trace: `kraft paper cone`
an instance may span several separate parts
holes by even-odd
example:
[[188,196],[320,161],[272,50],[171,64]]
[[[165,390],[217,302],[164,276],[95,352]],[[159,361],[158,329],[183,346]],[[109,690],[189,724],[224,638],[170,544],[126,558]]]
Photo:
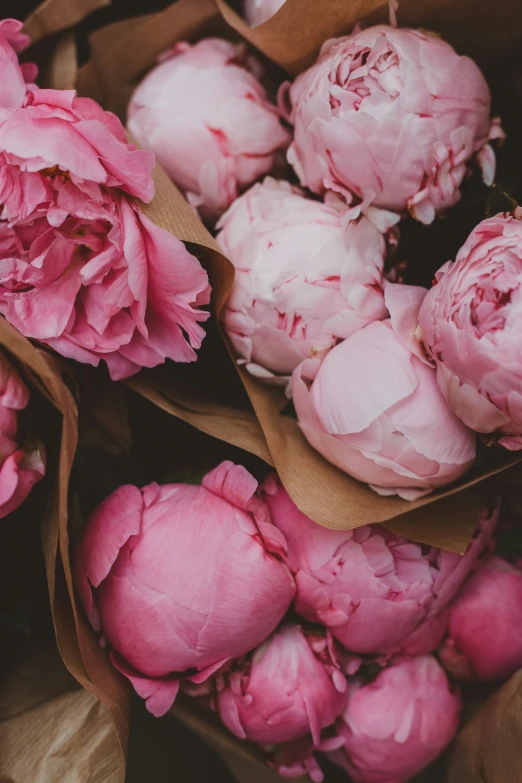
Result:
[[111,4],[111,0],[44,0],[29,16],[25,21],[24,32],[30,36],[33,44],[45,37],[75,26],[84,18],[94,11]]
[[[195,391],[185,385],[186,370],[178,366],[167,371],[160,368],[140,373],[128,382],[131,387],[164,409],[212,435],[254,453],[276,468],[284,485],[300,509],[321,525],[337,529],[347,529],[370,523],[385,523],[392,529],[416,540],[460,552],[464,552],[474,530],[490,484],[483,482],[521,460],[519,456],[499,451],[497,459],[469,473],[457,484],[411,503],[394,497],[379,497],[366,485],[351,478],[324,460],[305,440],[295,419],[280,413],[288,402],[281,392],[258,381],[241,368],[236,367],[251,404],[252,410],[239,409],[229,404],[218,404],[213,396],[214,373],[208,373],[207,380]],[[77,84],[79,91],[102,101],[103,105],[125,117],[125,105],[137,83],[155,63],[159,54],[179,40],[196,40],[209,34],[221,34],[223,21],[213,0],[180,0],[160,13],[118,23],[96,32],[90,38],[92,58],[79,72]],[[233,267],[220,252],[214,240],[162,170],[155,167],[156,196],[152,203],[142,207],[148,216],[186,242],[208,268],[213,289],[212,309],[217,325],[233,282]],[[320,5],[302,0],[289,0],[286,14],[291,12],[296,37],[302,38],[309,26],[295,16],[296,9],[301,9],[306,19],[312,5],[317,11]],[[336,0],[322,1],[320,16],[340,20],[340,9],[347,15],[347,3]],[[236,386],[225,359],[221,369],[232,389]],[[282,23],[284,7],[268,24]],[[204,345],[198,363],[202,373],[205,367]],[[375,7],[370,0],[364,6],[368,12]],[[357,8],[359,13],[364,4],[360,2],[349,9]]]
[[53,49],[44,66],[41,70],[38,77],[38,85],[42,88],[49,87],[55,89],[71,90],[75,89],[77,73],[77,50],[75,37],[73,32],[68,31],[58,35]]
[[517,673],[491,697],[485,703],[471,718],[458,735],[452,746],[446,783],[519,783],[521,778],[522,758],[520,738],[522,734],[522,670]]
[[[388,0],[329,0],[322,2],[315,0],[287,0],[278,12],[264,24],[250,28],[225,0],[215,0],[226,22],[254,46],[292,75],[296,75],[313,62],[323,42],[333,37],[350,33],[358,21],[364,24],[389,23]],[[401,26],[419,26],[437,31],[460,50],[482,62],[501,56],[516,48],[522,34],[522,20],[518,0],[509,0],[500,4],[494,4],[486,0],[422,0],[399,0],[398,19]]]
[[0,346],[12,356],[27,382],[42,393],[62,416],[61,446],[50,498],[42,525],[42,539],[51,607],[59,650],[69,670],[80,683],[112,711],[120,740],[120,753],[122,757],[126,746],[130,708],[129,684],[114,670],[82,613],[78,613],[76,608],[69,553],[68,504],[69,479],[76,449],[78,433],[76,392],[74,379],[66,362],[44,350],[39,350],[2,318],[0,318]]
[[32,654],[23,660],[0,688],[0,782],[5,783],[94,783],[123,783],[124,772],[118,752],[117,737],[109,711],[89,693],[81,689],[65,669],[56,649],[50,647]]

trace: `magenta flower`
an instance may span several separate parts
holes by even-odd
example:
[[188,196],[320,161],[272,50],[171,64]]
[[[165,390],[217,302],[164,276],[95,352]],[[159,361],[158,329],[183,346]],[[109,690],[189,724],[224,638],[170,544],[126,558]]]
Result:
[[293,623],[286,623],[244,660],[239,661],[219,679],[215,699],[216,707],[225,725],[238,737],[265,744],[290,742],[311,733],[314,742],[319,743],[321,731],[335,721],[346,705],[347,683],[335,655],[335,651],[326,634],[320,632],[308,633]]
[[331,755],[332,759],[346,770],[355,783],[404,783],[432,762],[446,747],[457,731],[461,705],[460,694],[450,686],[443,670],[432,655],[399,659],[391,666],[382,670],[375,680],[369,684],[355,683],[351,685],[347,709],[338,724],[338,732],[345,742],[344,747]]
[[352,530],[331,530],[318,525],[299,511],[276,477],[272,475],[266,479],[261,489],[261,495],[269,507],[273,521],[285,537],[288,547],[288,561],[297,585],[295,610],[307,619],[324,624],[344,647],[357,653],[395,653],[402,650],[410,654],[429,652],[437,648],[446,628],[448,605],[489,544],[498,520],[499,505],[484,510],[474,539],[463,556],[435,548],[426,549],[377,525],[365,526]]
[[282,535],[271,523],[267,505],[255,496],[257,482],[244,468],[225,461],[203,478],[202,486],[175,484],[160,486],[154,483],[141,490],[129,484],[115,491],[92,513],[75,554],[76,585],[90,622],[111,643],[113,664],[129,678],[139,695],[147,700],[147,707],[155,716],[165,713],[174,702],[183,675],[201,682],[226,664],[262,643],[281,621],[295,595],[295,584],[285,564],[286,545]]
[[450,608],[448,628],[448,635],[439,651],[442,662],[455,678],[467,680],[496,681],[507,678],[522,666],[522,567],[511,564],[496,556],[487,560],[473,573],[460,591]]

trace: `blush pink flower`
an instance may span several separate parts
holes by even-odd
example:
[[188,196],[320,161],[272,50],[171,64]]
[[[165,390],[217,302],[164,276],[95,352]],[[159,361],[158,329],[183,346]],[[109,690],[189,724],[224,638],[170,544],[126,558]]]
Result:
[[439,655],[444,665],[455,678],[466,680],[497,681],[507,678],[522,666],[522,568],[518,565],[512,565],[496,555],[484,562],[469,578],[450,607],[448,635],[439,651]]
[[387,286],[385,299],[392,317],[388,320],[369,324],[332,349],[323,360],[307,359],[294,371],[292,385],[294,403],[301,429],[310,444],[329,461],[355,478],[368,484],[381,495],[397,494],[402,498],[412,500],[458,479],[473,465],[476,452],[476,436],[450,410],[438,387],[436,372],[428,364],[408,324],[416,322],[419,305],[425,293],[424,289],[396,284]]
[[522,347],[522,221],[511,215],[500,214],[483,221],[476,227],[460,250],[454,263],[449,262],[436,274],[436,283],[426,296],[419,313],[419,335],[429,355],[436,365],[439,386],[451,409],[467,426],[496,440],[507,449],[517,451],[522,449],[522,366],[520,362]]
[[1,19],[0,24],[0,118],[2,114],[1,109],[12,111],[20,108],[24,104],[27,88],[27,82],[33,82],[37,74],[37,67],[32,63],[20,64],[18,58],[18,54],[30,45],[30,37],[22,33],[23,23],[15,19]]
[[224,325],[239,360],[252,374],[272,382],[283,382],[303,359],[323,354],[339,341],[372,321],[384,318],[386,314],[383,287],[383,271],[387,250],[386,238],[367,217],[360,215],[358,210],[347,210],[335,197],[324,203],[307,198],[302,191],[286,182],[267,178],[238,198],[217,224],[220,231],[216,240],[235,267],[234,285],[224,315]]
[[92,513],[75,554],[76,585],[90,622],[111,643],[113,664],[129,678],[138,694],[147,700],[147,708],[155,715],[163,715],[174,702],[183,675],[200,684],[222,666],[260,645],[281,621],[295,595],[295,584],[284,562],[286,545],[282,535],[271,523],[267,505],[255,496],[257,482],[244,468],[225,461],[203,478],[202,486],[175,484],[160,486],[153,483],[141,490],[129,484],[115,491]]
[[396,29],[381,25],[357,31],[352,35],[328,41],[324,44],[316,64],[300,75],[291,86],[285,84],[280,95],[281,106],[289,100],[289,117],[295,128],[294,140],[288,151],[288,158],[303,185],[320,194],[330,190],[338,192],[350,203],[355,198],[398,213],[408,210],[423,223],[430,223],[437,214],[453,206],[460,199],[460,186],[474,157],[482,167],[485,181],[490,185],[494,180],[495,156],[487,141],[503,135],[498,121],[490,122],[490,92],[481,71],[471,59],[459,56],[452,47],[436,36],[418,30]]
[[124,191],[148,200],[154,194],[151,177],[152,153],[137,151],[127,144],[120,122],[89,99],[76,99],[74,92],[40,90],[29,96],[28,105],[0,125],[0,252],[0,311],[23,335],[45,343],[66,357],[97,366],[104,359],[114,380],[130,376],[142,367],[154,367],[167,359],[192,362],[205,334],[200,322],[209,316],[195,306],[208,302],[210,289],[206,272],[178,238],[152,223]]
[[0,351],[0,518],[5,517],[17,508],[26,499],[34,485],[42,479],[45,473],[45,452],[41,444],[30,445],[24,434],[20,421],[20,414],[29,404],[29,391],[17,372],[3,352]]
[[244,660],[236,662],[232,669],[217,679],[215,701],[216,708],[225,725],[238,737],[265,744],[290,742],[311,733],[314,743],[319,743],[322,730],[334,723],[346,705],[347,683],[335,655],[335,650],[324,632],[305,633],[297,624],[286,623]]
[[281,123],[278,110],[268,99],[266,92],[257,76],[261,69],[260,63],[248,55],[245,46],[210,37],[192,46],[184,42],[178,43],[145,78],[134,93],[128,109],[128,127],[141,144],[153,150],[162,165],[204,219],[214,222],[244,189],[274,167],[277,154],[288,146],[291,136]]
[[245,0],[244,5],[244,16],[249,25],[253,26],[261,24],[267,21],[284,5],[285,0]]
[[338,725],[338,733],[345,741],[344,748],[331,755],[332,760],[344,768],[355,783],[405,783],[436,759],[449,743],[457,731],[461,706],[461,698],[457,691],[451,687],[443,670],[432,655],[398,659],[392,666],[382,670],[375,680],[369,684],[353,683],[350,689],[348,705]]
[[275,476],[269,476],[262,485],[261,496],[269,507],[274,523],[284,535],[288,548],[288,561],[297,585],[295,611],[310,621],[324,624],[345,648],[361,654],[395,653],[401,650],[411,654],[433,651],[439,645],[446,627],[448,605],[489,545],[498,520],[499,509],[498,504],[486,509],[478,523],[476,534],[464,555],[422,546],[396,535],[377,525],[363,526],[354,530],[331,530],[316,524],[298,509]]

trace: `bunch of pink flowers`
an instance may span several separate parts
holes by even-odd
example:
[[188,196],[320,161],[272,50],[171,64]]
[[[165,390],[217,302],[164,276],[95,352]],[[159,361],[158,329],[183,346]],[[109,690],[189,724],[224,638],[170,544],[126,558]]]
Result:
[[[175,46],[137,88],[129,106],[129,126],[144,145],[153,149],[196,210],[217,230],[217,241],[236,269],[235,283],[221,320],[239,363],[261,382],[287,387],[304,437],[330,462],[379,493],[412,500],[457,481],[476,463],[477,432],[488,443],[514,450],[522,448],[522,392],[516,357],[522,345],[517,326],[522,229],[519,215],[499,215],[478,225],[453,262],[441,268],[432,291],[395,283],[389,273],[403,217],[410,216],[427,225],[450,210],[461,200],[461,186],[475,167],[489,186],[494,182],[496,162],[492,142],[504,138],[499,119],[490,117],[491,94],[479,67],[437,36],[423,31],[378,25],[324,43],[315,64],[279,89],[277,104],[272,103],[262,65],[241,46],[216,38]],[[252,24],[262,24],[280,11],[281,1],[253,0],[244,4],[245,18]],[[284,151],[301,187],[288,181],[280,160]]]
[[299,511],[274,474],[260,484],[245,468],[225,461],[205,476],[200,485],[176,484],[120,487],[91,514],[75,552],[74,567],[77,588],[91,624],[109,648],[113,665],[128,678],[154,716],[167,713],[181,689],[215,710],[232,734],[257,744],[281,776],[294,777],[308,773],[314,782],[323,780],[319,754],[326,754],[360,783],[403,783],[435,759],[449,743],[459,726],[461,699],[455,679],[501,681],[522,665],[521,621],[522,569],[493,554],[500,507],[497,500],[484,509],[471,542],[464,555],[422,546],[374,525],[343,532],[322,528]]

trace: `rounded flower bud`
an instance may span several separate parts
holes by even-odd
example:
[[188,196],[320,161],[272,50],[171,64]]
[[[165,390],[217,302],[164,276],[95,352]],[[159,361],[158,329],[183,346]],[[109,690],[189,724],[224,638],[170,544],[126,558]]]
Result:
[[522,566],[511,564],[499,557],[495,556],[486,561],[470,576],[450,608],[447,638],[438,653],[444,665],[455,678],[467,680],[496,681],[506,678],[522,667]]
[[454,263],[449,262],[438,271],[434,287],[428,293],[419,312],[420,336],[429,355],[435,361],[439,386],[451,409],[465,424],[478,432],[487,434],[509,450],[522,450],[522,367],[520,360],[522,343],[522,221],[516,217],[502,213],[479,223],[460,250]]
[[385,238],[369,219],[343,207],[335,198],[323,203],[307,198],[302,191],[286,182],[269,179],[255,185],[234,203],[217,225],[222,229],[216,240],[235,266],[234,286],[224,314],[224,325],[237,355],[251,373],[274,382],[278,375],[288,376],[303,359],[323,354],[338,342],[372,321],[384,318],[383,270],[387,249]]
[[160,486],[154,483],[141,490],[129,484],[115,491],[91,515],[75,555],[75,580],[86,612],[94,628],[101,631],[111,645],[113,664],[129,678],[139,695],[147,699],[147,708],[156,716],[168,711],[178,692],[181,677],[186,673],[202,682],[224,664],[258,646],[278,625],[295,595],[295,584],[284,562],[286,545],[282,535],[271,523],[267,506],[254,495],[258,483],[244,468],[225,461],[203,478],[202,486],[174,484]]
[[318,525],[300,511],[273,474],[262,485],[261,496],[269,507],[273,522],[284,535],[288,548],[288,561],[297,585],[295,604],[296,612],[313,622],[324,624],[345,648],[361,654],[394,653],[403,650],[411,654],[431,651],[437,648],[445,631],[447,618],[446,609],[488,545],[498,520],[499,504],[484,510],[474,538],[464,555],[422,546],[392,533],[379,525],[363,526],[354,530],[332,530]]
[[288,151],[288,158],[303,185],[318,193],[333,190],[343,195],[349,203],[355,198],[398,213],[408,210],[423,223],[430,223],[437,213],[452,207],[460,198],[460,186],[473,156],[477,157],[488,185],[494,181],[495,158],[488,139],[503,136],[498,122],[490,122],[490,92],[481,71],[471,59],[458,55],[451,46],[436,36],[412,29],[396,29],[381,25],[358,31],[351,35],[325,42],[315,65],[300,75],[290,88],[284,86],[279,100],[283,104],[288,96],[290,120],[295,127],[294,140]]
[[23,429],[20,425],[19,416],[29,403],[29,391],[16,370],[1,350],[0,353],[0,519],[14,511],[26,499],[34,485],[42,479],[45,474],[45,452],[41,444],[30,445],[29,442],[24,443]]
[[348,705],[338,725],[338,732],[345,741],[345,747],[331,755],[332,760],[344,768],[355,783],[405,783],[436,759],[452,739],[458,728],[461,704],[460,695],[451,687],[443,670],[432,655],[398,659],[392,666],[382,670],[375,680],[369,684],[353,683],[350,689]]
[[329,461],[358,480],[368,483],[378,493],[384,495],[398,494],[402,498],[412,500],[455,481],[473,465],[476,451],[476,437],[449,409],[437,385],[437,374],[420,355],[420,348],[404,325],[411,320],[416,321],[419,300],[424,294],[424,289],[391,284],[386,290],[386,300],[392,319],[372,323],[355,333],[331,350],[321,363],[320,359],[306,360],[294,371],[292,385],[294,403],[301,429],[310,444]]
[[274,167],[277,153],[287,147],[291,136],[281,123],[278,110],[270,101],[256,74],[262,68],[254,58],[247,56],[246,48],[218,38],[209,38],[192,45],[181,41],[165,55],[161,63],[148,74],[135,91],[128,109],[128,128],[141,143],[154,151],[158,160],[203,218],[214,222],[246,187]]
[[225,725],[238,737],[265,744],[290,742],[311,733],[314,743],[319,743],[321,731],[335,721],[346,705],[347,682],[335,657],[335,651],[324,632],[305,633],[297,624],[286,623],[244,660],[238,662],[222,678],[218,677],[217,692],[215,699],[216,707]]

